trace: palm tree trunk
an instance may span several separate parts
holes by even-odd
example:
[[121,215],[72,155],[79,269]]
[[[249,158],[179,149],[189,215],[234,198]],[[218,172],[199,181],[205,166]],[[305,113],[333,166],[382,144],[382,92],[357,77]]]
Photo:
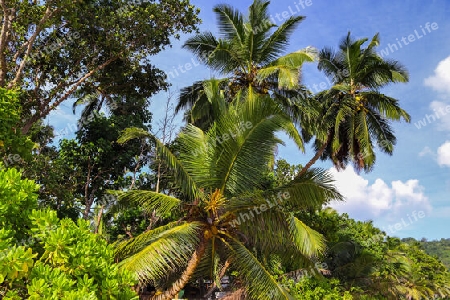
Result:
[[100,226],[100,224],[102,219],[104,207],[104,205],[102,205],[100,209],[100,211],[97,218],[97,223],[96,227],[94,231],[95,234],[99,234],[98,233]]
[[301,176],[306,173],[309,168],[321,157],[328,145],[331,140],[331,134],[329,134],[327,141],[323,144],[321,148],[317,151],[315,155],[301,170],[297,176],[297,177]]
[[152,300],[170,300],[174,298],[184,287],[187,283],[199,264],[200,260],[204,253],[206,248],[206,241],[203,239],[189,261],[187,266],[185,270],[177,281],[175,281],[171,288],[167,290],[163,293],[155,296],[150,299]]
[[[227,259],[219,274],[218,278],[219,282],[225,274],[225,273],[230,265],[230,261],[228,260]],[[209,298],[213,293],[217,286],[216,282],[213,282],[212,287],[207,292],[204,296],[204,298]]]

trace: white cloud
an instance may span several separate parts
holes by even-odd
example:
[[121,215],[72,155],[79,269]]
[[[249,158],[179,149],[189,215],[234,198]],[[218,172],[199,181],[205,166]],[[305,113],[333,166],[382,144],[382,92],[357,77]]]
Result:
[[429,114],[426,114],[424,119],[422,120],[426,120],[428,123],[432,123],[438,121],[437,125],[437,129],[443,131],[450,131],[450,105],[447,103],[439,101],[432,101],[430,104],[430,108],[433,112]]
[[435,157],[435,153],[432,151],[430,147],[427,146],[426,145],[418,155],[421,157],[428,156],[428,155],[434,157]]
[[450,141],[446,141],[445,143],[440,146],[437,150],[437,161],[440,166],[450,166]]
[[346,202],[333,202],[330,206],[334,208],[341,213],[348,213],[350,217],[360,220],[383,220],[389,223],[405,217],[413,211],[423,211],[427,214],[431,213],[432,208],[418,180],[412,179],[405,182],[399,180],[392,181],[390,185],[385,182],[381,179],[376,179],[372,185],[365,179],[359,175],[349,166],[346,170],[339,172],[332,168],[330,170],[336,181],[335,184],[337,188],[346,199]]
[[438,63],[438,65],[434,71],[434,75],[429,77],[424,80],[425,85],[430,87],[439,92],[444,92],[442,93],[450,94],[450,56],[443,60]]
[[433,75],[424,79],[424,84],[439,93],[439,100],[432,101],[429,106],[431,112],[427,114],[415,124],[419,129],[429,124],[436,122],[437,129],[443,131],[450,131],[450,60],[450,56],[438,63]]

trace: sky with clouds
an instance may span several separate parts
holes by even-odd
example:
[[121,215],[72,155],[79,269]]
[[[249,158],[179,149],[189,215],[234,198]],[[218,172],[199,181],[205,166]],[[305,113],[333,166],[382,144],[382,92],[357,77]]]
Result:
[[[340,212],[346,212],[353,218],[360,220],[373,220],[375,224],[393,236],[435,239],[450,238],[448,230],[450,222],[450,0],[420,0],[380,0],[375,2],[368,0],[333,1],[329,0],[273,0],[269,7],[273,22],[278,25],[294,14],[307,16],[292,36],[287,53],[310,46],[320,49],[326,46],[336,47],[349,30],[355,38],[371,37],[379,31],[381,39],[379,52],[384,58],[397,60],[407,67],[410,75],[410,83],[393,85],[385,88],[381,92],[400,100],[400,104],[412,117],[411,123],[400,122],[393,125],[398,141],[393,155],[378,154],[373,172],[358,174],[350,167],[343,171],[337,172],[328,161],[316,165],[329,169],[336,179],[336,186],[346,198],[345,202],[331,204]],[[179,41],[174,40],[172,47],[154,57],[153,63],[168,74],[172,93],[199,80],[221,76],[200,65],[195,57],[181,46],[188,36],[183,35]],[[220,3],[228,3],[245,12],[252,1],[212,0],[190,0],[193,4],[201,9],[200,18],[204,21],[200,26],[201,31],[207,30],[217,33],[215,16],[212,11],[213,6]],[[76,117],[71,112],[71,103],[67,102],[48,118],[48,122],[55,126],[61,137],[69,137],[75,130]],[[329,83],[317,69],[317,64],[313,63],[303,66],[303,83],[315,92],[322,87],[329,88]],[[294,164],[305,164],[314,154],[311,148],[300,154],[293,144],[287,143],[286,147],[280,146],[278,156]],[[153,98],[151,107],[155,121],[163,115],[167,93],[160,93]],[[179,115],[176,119],[180,125],[183,117]]]

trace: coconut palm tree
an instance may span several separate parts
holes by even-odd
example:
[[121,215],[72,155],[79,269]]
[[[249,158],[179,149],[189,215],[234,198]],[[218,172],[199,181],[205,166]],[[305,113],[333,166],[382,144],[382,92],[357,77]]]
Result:
[[310,162],[304,166],[305,171],[319,158],[325,159],[330,158],[337,168],[344,168],[350,160],[358,171],[362,169],[369,171],[374,165],[376,156],[374,149],[375,143],[382,152],[392,155],[396,139],[390,121],[398,121],[402,119],[409,122],[410,118],[409,114],[399,106],[398,100],[381,93],[381,89],[389,84],[408,81],[408,72],[399,62],[392,60],[385,60],[377,54],[376,48],[379,44],[379,34],[375,35],[366,47],[362,49],[368,38],[354,40],[349,33],[339,45],[339,50],[335,51],[328,47],[320,51],[318,68],[327,75],[334,84],[331,88],[316,95],[316,100],[322,108],[320,116],[315,122],[314,131],[310,134],[315,136],[316,154]]
[[[342,199],[333,186],[329,174],[323,170],[312,169],[281,187],[269,190],[262,190],[262,178],[273,155],[276,145],[282,142],[274,134],[279,131],[285,131],[299,147],[303,147],[302,141],[294,125],[277,102],[266,95],[253,97],[230,107],[225,114],[215,121],[207,132],[190,124],[185,127],[178,138],[178,152],[176,156],[154,138],[160,157],[165,159],[173,171],[174,179],[178,185],[177,197],[151,191],[129,191],[119,196],[122,201],[134,203],[163,217],[177,211],[184,217],[123,242],[117,246],[117,256],[121,267],[135,272],[141,280],[159,288],[153,299],[172,299],[188,283],[200,278],[208,278],[220,283],[219,275],[225,274],[223,267],[228,265],[239,272],[239,281],[248,299],[274,299],[291,299],[289,295],[273,278],[258,259],[258,254],[266,255],[276,253],[286,262],[301,261],[306,264],[324,249],[324,238],[293,215],[294,211],[320,206],[333,199]],[[140,136],[151,136],[142,130],[130,129],[121,137],[121,142]]]
[[[307,91],[300,86],[300,68],[304,62],[313,62],[316,56],[316,51],[311,47],[284,55],[290,36],[298,25],[306,18],[302,16],[293,16],[279,26],[275,25],[271,20],[268,10],[269,1],[255,0],[249,8],[248,18],[230,5],[222,4],[214,6],[220,32],[219,37],[215,37],[211,32],[205,32],[188,39],[183,46],[195,54],[199,60],[218,73],[227,77],[223,83],[222,88],[227,90],[229,98],[233,100],[237,93],[244,95],[250,93],[269,94],[282,103],[285,110],[298,119],[302,112],[295,101],[290,99],[306,99]],[[203,86],[202,82],[196,82],[192,86],[182,89],[176,111],[186,108],[190,108],[198,101],[206,103],[202,90]]]

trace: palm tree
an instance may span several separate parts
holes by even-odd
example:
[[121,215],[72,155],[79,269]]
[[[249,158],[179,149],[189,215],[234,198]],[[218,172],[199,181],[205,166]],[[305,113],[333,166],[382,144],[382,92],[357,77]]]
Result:
[[[165,217],[177,210],[183,218],[146,232],[117,246],[117,255],[121,267],[136,272],[141,281],[148,282],[160,289],[153,299],[172,299],[188,283],[200,278],[207,278],[220,282],[220,277],[228,265],[239,272],[239,280],[248,299],[267,299],[267,295],[271,295],[271,299],[291,299],[289,295],[273,278],[258,259],[258,254],[266,255],[276,253],[285,261],[301,261],[306,264],[325,249],[323,237],[294,216],[294,211],[320,206],[334,199],[342,198],[332,185],[332,181],[327,171],[313,169],[278,188],[263,191],[261,179],[267,170],[268,163],[273,157],[274,148],[281,142],[274,134],[281,130],[286,132],[299,147],[303,147],[302,141],[290,118],[284,114],[281,106],[267,95],[253,97],[230,107],[224,115],[214,122],[207,133],[189,123],[178,137],[178,156],[174,155],[155,138],[159,154],[173,170],[174,179],[178,185],[177,197],[151,191],[129,191],[119,196],[124,201],[129,201]],[[121,142],[141,136],[151,136],[143,130],[130,129],[121,137]]]
[[[229,5],[221,4],[214,7],[220,31],[220,37],[216,37],[210,32],[201,33],[187,40],[183,46],[195,54],[199,60],[215,71],[228,77],[223,83],[222,88],[228,91],[228,99],[234,99],[237,94],[268,94],[282,102],[285,110],[298,119],[302,111],[292,99],[300,99],[299,92],[306,92],[299,84],[300,78],[300,69],[303,63],[314,61],[316,54],[314,49],[308,48],[281,56],[287,47],[289,38],[295,29],[306,17],[301,16],[291,17],[278,27],[272,23],[268,11],[269,1],[255,0],[249,8],[248,18]],[[186,108],[190,108],[198,101],[206,103],[202,90],[203,86],[202,82],[196,82],[192,86],[182,89],[176,111]]]
[[396,141],[390,122],[403,119],[409,123],[410,119],[409,114],[399,106],[398,100],[381,93],[380,89],[392,83],[408,82],[408,74],[405,68],[397,61],[384,59],[377,54],[375,50],[379,43],[379,34],[375,35],[366,48],[361,48],[368,38],[353,40],[349,32],[339,45],[339,50],[335,51],[329,47],[320,51],[318,68],[333,81],[333,86],[329,90],[316,94],[316,99],[321,107],[322,111],[311,134],[316,136],[315,144],[316,154],[310,162],[304,166],[305,171],[319,158],[325,159],[330,157],[337,168],[344,168],[349,161],[353,162],[356,169],[368,171],[373,167],[375,160],[374,143],[381,151],[391,155]]

